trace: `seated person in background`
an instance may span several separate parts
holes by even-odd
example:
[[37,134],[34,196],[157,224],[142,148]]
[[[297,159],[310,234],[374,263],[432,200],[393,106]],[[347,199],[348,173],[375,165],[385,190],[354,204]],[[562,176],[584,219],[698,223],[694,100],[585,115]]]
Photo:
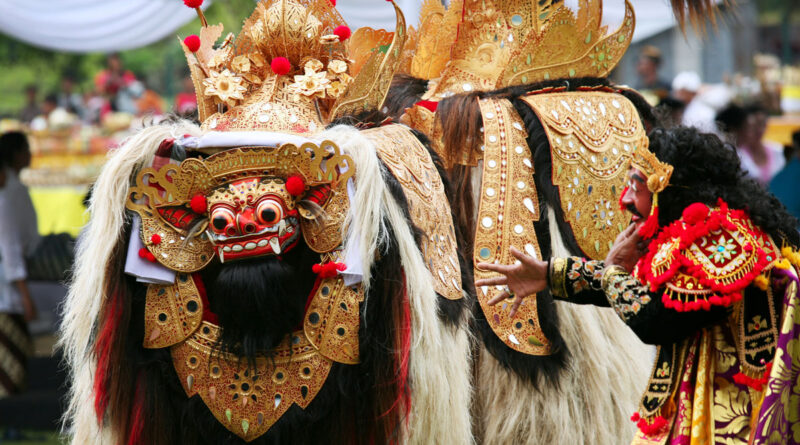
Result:
[[512,249],[519,262],[513,265],[479,264],[480,268],[499,272],[502,276],[476,281],[476,286],[505,286],[505,290],[490,305],[514,297],[512,314],[525,298],[549,286],[553,297],[572,303],[611,307],[642,341],[658,345],[657,362],[639,409],[632,418],[640,428],[632,443],[690,443],[712,443],[747,444],[751,438],[756,443],[788,437],[800,428],[796,403],[781,395],[796,391],[800,358],[800,314],[798,310],[796,266],[800,266],[800,256],[795,249],[800,242],[795,219],[759,185],[745,177],[733,148],[722,143],[717,137],[691,128],[657,129],[650,134],[650,147],[637,147],[620,205],[632,213],[633,224],[620,235],[604,262],[575,257],[542,261]]
[[33,252],[40,239],[37,230],[36,215],[26,187],[19,180],[19,171],[29,165],[31,158],[27,140],[24,134],[19,132],[10,132],[0,136],[0,209],[0,347],[0,398],[23,390],[25,379],[25,362],[30,349],[30,340],[26,322],[35,319],[37,315],[26,280],[27,276],[25,258]]

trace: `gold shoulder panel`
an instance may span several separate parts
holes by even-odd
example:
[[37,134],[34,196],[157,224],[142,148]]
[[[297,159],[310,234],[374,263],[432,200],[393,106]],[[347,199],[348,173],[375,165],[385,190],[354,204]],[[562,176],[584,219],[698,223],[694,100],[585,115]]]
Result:
[[618,202],[625,183],[632,153],[638,145],[647,144],[647,138],[635,107],[627,98],[615,93],[595,91],[591,92],[571,92],[530,95],[522,99],[532,108],[542,123],[550,143],[552,162],[552,181],[559,191],[561,205],[566,221],[570,224],[579,246],[585,255],[593,259],[603,259],[617,235],[629,224],[630,215],[619,210]]
[[379,156],[402,186],[408,203],[412,221],[424,234],[421,247],[425,262],[432,275],[435,291],[447,299],[456,300],[462,298],[461,268],[458,259],[458,249],[450,207],[445,193],[444,186],[428,151],[406,126],[399,125],[390,125],[364,131],[364,135],[375,143]]
[[[360,305],[365,298],[360,284],[350,287],[346,286],[341,276],[336,277],[322,280],[316,290],[307,309],[304,324],[304,332],[306,337],[312,345],[318,349],[322,355],[336,362],[347,364],[359,364],[359,347]],[[338,251],[336,255],[327,255],[329,260],[339,262]]]
[[149,285],[147,289],[144,316],[144,332],[143,347],[150,349],[168,347],[183,341],[191,335],[199,326],[202,320],[203,308],[203,303],[198,290],[191,275],[187,274],[178,274],[175,283],[170,285]]
[[[504,99],[484,99],[479,101],[484,124],[484,145],[483,176],[474,245],[473,261],[501,264],[512,264],[517,260],[508,252],[511,245],[537,258],[542,258],[533,223],[538,220],[540,210],[531,161],[531,153],[526,141],[527,135],[521,119],[509,101]],[[509,317],[511,300],[491,307],[486,303],[502,291],[501,287],[483,286],[477,290],[478,300],[488,322],[497,336],[512,349],[529,355],[546,355],[550,353],[549,343],[541,330],[538,315],[536,298],[525,299],[514,318]],[[474,268],[475,279],[488,278],[497,274]]]

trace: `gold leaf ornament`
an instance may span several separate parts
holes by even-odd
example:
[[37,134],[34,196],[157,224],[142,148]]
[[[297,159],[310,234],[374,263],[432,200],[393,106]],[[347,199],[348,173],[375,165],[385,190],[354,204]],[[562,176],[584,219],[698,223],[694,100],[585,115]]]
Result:
[[226,69],[220,73],[216,71],[211,71],[211,76],[203,81],[205,88],[204,95],[214,97],[230,106],[234,106],[238,101],[244,99],[243,93],[248,90],[242,84],[242,78],[235,75]]

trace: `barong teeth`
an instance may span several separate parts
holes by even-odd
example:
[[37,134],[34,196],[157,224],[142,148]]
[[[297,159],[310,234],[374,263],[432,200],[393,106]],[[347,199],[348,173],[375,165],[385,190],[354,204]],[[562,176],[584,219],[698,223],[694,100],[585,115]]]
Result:
[[270,246],[276,255],[281,253],[281,248],[280,243],[278,237],[271,237],[269,241]]
[[222,247],[220,247],[218,251],[218,254],[220,259],[220,263],[223,263],[224,265],[224,251]]

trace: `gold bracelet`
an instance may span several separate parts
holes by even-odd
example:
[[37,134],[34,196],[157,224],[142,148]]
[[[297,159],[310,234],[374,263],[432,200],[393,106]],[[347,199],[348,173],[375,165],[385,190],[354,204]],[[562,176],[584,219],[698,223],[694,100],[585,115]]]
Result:
[[551,295],[556,298],[567,299],[568,295],[566,291],[566,280],[567,258],[551,258],[549,265],[549,272]]
[[610,293],[611,279],[614,277],[622,275],[631,275],[628,271],[622,267],[618,265],[609,265],[611,266],[606,266],[601,279],[601,287],[608,298]]

